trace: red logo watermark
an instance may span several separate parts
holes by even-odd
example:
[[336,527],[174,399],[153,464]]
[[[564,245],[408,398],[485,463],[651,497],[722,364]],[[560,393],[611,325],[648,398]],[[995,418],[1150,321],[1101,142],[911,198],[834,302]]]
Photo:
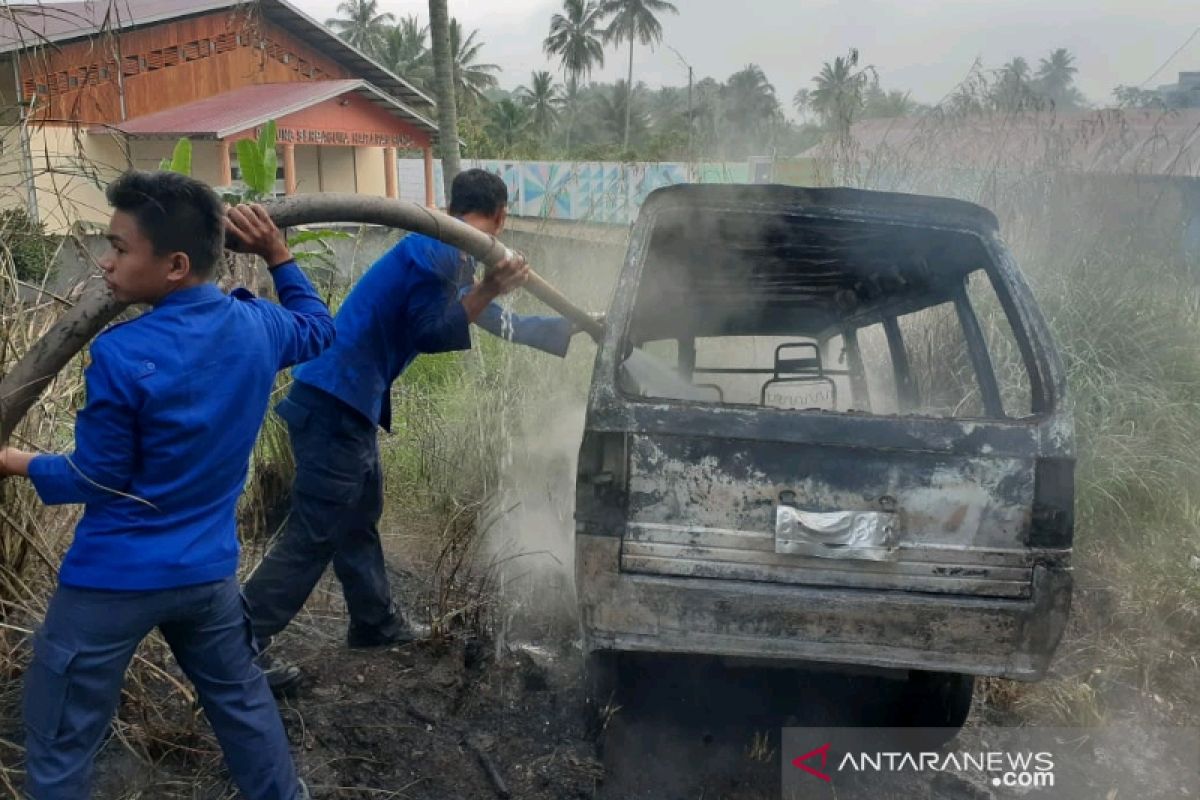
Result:
[[794,759],[791,762],[793,766],[811,775],[827,782],[831,782],[831,777],[823,772],[817,770],[804,762],[815,756],[820,756],[820,767],[823,771],[827,767],[828,753],[832,743],[826,743],[826,744]]

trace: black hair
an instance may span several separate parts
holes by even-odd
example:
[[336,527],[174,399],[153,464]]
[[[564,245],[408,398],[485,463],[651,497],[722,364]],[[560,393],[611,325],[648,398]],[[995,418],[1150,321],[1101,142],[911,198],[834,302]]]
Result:
[[494,215],[502,208],[506,207],[508,199],[507,187],[501,177],[482,169],[474,168],[460,172],[452,182],[449,214],[460,217],[470,213],[478,213],[489,217]]
[[149,239],[157,256],[180,251],[188,255],[193,273],[204,278],[211,276],[222,253],[224,245],[224,206],[213,190],[203,182],[175,172],[131,170],[121,175],[106,188],[106,197],[111,207],[134,216],[141,233]]

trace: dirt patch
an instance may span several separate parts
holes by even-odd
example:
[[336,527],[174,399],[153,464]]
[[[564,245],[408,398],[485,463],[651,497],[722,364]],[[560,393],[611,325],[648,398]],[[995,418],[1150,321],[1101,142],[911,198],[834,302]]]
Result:
[[296,699],[283,702],[281,709],[299,751],[298,762],[318,798],[478,798],[510,796],[534,798],[593,798],[602,770],[584,728],[577,674],[554,657],[517,649],[498,662],[479,641],[458,639],[439,643],[425,642],[371,653],[325,652],[305,665],[310,680]]

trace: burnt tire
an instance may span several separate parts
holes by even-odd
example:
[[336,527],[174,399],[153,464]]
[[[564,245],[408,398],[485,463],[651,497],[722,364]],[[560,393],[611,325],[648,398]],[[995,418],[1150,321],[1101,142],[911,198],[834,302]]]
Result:
[[622,675],[622,661],[620,653],[612,651],[593,651],[584,658],[584,703],[585,723],[588,733],[596,737],[604,731],[609,717],[616,706],[616,698]]
[[615,694],[621,679],[621,662],[619,653],[611,651],[593,651],[586,656],[584,664],[584,696],[588,705],[602,707],[610,702]]
[[974,676],[956,673],[913,671],[907,684],[898,722],[904,727],[940,729],[936,732],[931,731],[927,737],[938,741],[925,743],[940,745],[953,739],[968,717],[972,702],[974,687]]

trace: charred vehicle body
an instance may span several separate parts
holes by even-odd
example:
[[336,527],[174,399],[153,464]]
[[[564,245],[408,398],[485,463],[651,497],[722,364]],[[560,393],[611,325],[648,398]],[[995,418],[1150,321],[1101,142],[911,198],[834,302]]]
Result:
[[974,675],[1036,680],[1043,676],[1064,629],[1070,604],[1074,456],[1063,366],[1044,319],[987,209],[955,200],[853,190],[680,185],[651,193],[635,225],[594,372],[577,475],[576,579],[592,692],[600,693],[625,652],[680,653],[890,670],[931,702],[912,724],[959,725],[968,711]]

